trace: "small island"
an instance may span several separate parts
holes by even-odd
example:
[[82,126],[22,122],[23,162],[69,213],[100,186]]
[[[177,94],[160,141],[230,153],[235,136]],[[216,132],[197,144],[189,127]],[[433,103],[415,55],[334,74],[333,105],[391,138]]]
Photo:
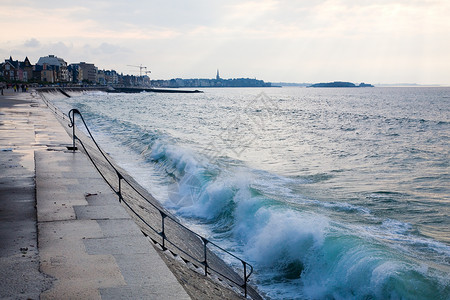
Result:
[[313,84],[307,87],[313,87],[320,88],[324,87],[341,88],[348,88],[367,87],[374,87],[374,86],[370,84],[360,83],[359,85],[355,85],[354,83],[349,82],[333,81],[335,82],[323,83],[319,83]]

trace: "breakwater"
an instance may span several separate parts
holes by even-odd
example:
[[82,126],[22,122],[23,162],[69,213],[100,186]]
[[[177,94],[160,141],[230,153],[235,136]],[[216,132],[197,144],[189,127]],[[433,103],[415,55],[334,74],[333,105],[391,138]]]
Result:
[[203,93],[202,91],[198,90],[194,90],[172,89],[151,88],[138,88],[119,87],[112,89],[108,90],[108,92],[113,93],[139,93],[143,92],[158,93]]

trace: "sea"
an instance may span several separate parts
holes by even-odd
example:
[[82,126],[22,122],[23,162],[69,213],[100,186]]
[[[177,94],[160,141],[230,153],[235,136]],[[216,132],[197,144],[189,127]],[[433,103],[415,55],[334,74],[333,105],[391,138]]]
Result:
[[450,87],[308,88],[207,88],[196,94],[161,93],[118,94],[95,92],[74,95],[70,98],[53,95],[51,101],[66,113],[73,107],[80,110],[101,147],[123,168],[187,226],[250,263],[255,268],[249,282],[267,299],[450,299]]

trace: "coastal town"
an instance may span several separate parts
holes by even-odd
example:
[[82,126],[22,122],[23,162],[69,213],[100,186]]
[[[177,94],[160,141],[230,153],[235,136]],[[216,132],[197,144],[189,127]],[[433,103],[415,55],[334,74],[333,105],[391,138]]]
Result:
[[74,63],[68,63],[62,58],[53,55],[49,55],[41,58],[33,65],[27,56],[23,61],[14,60],[11,56],[2,63],[0,63],[0,85],[8,87],[15,87],[31,85],[40,85],[77,86],[96,85],[118,87],[160,87],[169,88],[192,87],[269,87],[272,85],[261,80],[247,78],[222,79],[217,71],[215,78],[209,79],[184,79],[178,78],[167,80],[151,80],[148,74],[147,68],[142,66],[131,66],[139,68],[139,75],[132,75],[120,73],[113,70],[100,69],[93,63],[80,62]]

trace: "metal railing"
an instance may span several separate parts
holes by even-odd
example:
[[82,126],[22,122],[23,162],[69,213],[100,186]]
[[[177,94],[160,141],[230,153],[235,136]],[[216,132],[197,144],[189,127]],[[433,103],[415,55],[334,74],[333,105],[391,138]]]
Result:
[[[135,185],[131,179],[127,179],[113,164],[97,143],[87,125],[80,111],[76,109],[71,109],[68,114],[70,121],[69,127],[72,127],[73,144],[70,148],[75,152],[77,140],[96,169],[106,182],[116,194],[121,202],[138,218],[147,229],[145,233],[156,235],[159,239],[152,239],[154,242],[159,244],[163,250],[169,249],[173,254],[173,250],[181,252],[181,256],[186,263],[189,259],[186,260],[183,256],[189,258],[198,264],[203,266],[205,277],[213,272],[238,287],[242,288],[246,298],[248,291],[247,283],[253,271],[253,267],[248,263],[188,228],[182,224],[174,217],[162,208],[158,206],[147,198]],[[116,179],[108,179],[102,171],[83,142],[78,136],[76,132],[75,115],[79,115],[80,119],[93,143],[107,164],[112,169],[112,173],[115,173]],[[217,251],[221,256],[228,256],[233,259],[242,264],[243,277],[242,277],[233,272],[224,272],[222,267],[224,264],[216,255]],[[148,204],[150,209],[145,208],[141,205],[132,204],[127,198],[131,192],[132,191]],[[173,229],[190,235],[190,242],[186,244],[183,238],[171,238]],[[139,207],[150,214],[155,218],[159,215],[160,221],[155,223],[155,220],[137,212]],[[195,245],[195,248],[202,248],[192,250],[188,245]],[[124,193],[124,185],[129,188]],[[167,229],[168,224],[172,230]],[[213,246],[215,251],[210,250]],[[153,212],[149,211],[153,208]],[[222,263],[218,263],[219,259]]]

